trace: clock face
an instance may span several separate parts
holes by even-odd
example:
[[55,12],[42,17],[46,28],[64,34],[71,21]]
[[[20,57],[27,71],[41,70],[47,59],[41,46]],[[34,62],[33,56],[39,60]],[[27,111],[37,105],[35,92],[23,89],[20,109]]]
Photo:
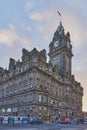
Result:
[[55,41],[54,43],[54,47],[57,47],[59,45],[59,41]]
[[62,34],[63,32],[63,30],[61,30],[60,29],[59,34]]

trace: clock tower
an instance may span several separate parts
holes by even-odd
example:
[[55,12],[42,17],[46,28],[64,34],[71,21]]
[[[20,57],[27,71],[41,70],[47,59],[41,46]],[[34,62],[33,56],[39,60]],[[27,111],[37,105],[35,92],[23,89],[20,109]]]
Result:
[[48,61],[52,64],[53,68],[55,65],[59,65],[58,66],[59,73],[63,76],[67,76],[65,75],[71,76],[71,62],[73,54],[72,53],[72,46],[71,44],[70,35],[68,31],[65,35],[64,28],[64,26],[63,28],[61,21],[57,29],[54,34],[52,41],[49,46],[49,55],[48,53],[50,60]]

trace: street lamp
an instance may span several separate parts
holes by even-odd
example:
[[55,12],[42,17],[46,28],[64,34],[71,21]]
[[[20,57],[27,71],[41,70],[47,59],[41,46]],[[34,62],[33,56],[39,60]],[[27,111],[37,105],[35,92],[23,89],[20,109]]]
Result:
[[61,112],[59,110],[58,118],[61,119]]
[[53,100],[53,123],[55,120],[54,116],[55,118],[55,107],[54,109],[55,102]]

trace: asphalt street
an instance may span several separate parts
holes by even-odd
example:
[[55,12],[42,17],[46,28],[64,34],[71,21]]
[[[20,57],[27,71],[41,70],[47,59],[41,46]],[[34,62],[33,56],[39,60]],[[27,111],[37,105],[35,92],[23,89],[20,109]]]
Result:
[[87,125],[83,124],[72,125],[70,124],[71,125],[67,125],[65,124],[66,125],[62,124],[47,124],[37,125],[23,124],[16,124],[12,125],[4,124],[0,124],[0,130],[87,130]]

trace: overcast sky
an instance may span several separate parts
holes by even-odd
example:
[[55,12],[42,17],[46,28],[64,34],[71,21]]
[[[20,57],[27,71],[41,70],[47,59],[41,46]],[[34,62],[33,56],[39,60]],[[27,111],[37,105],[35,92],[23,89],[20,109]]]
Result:
[[87,57],[86,59],[87,51],[87,0],[81,1],[83,0],[31,0],[0,0],[0,66],[6,68],[8,68],[9,58],[13,58],[17,60],[21,59],[22,53],[22,48],[25,48],[30,51],[31,50],[35,47],[39,50],[46,48],[48,54],[48,47],[53,37],[53,35],[59,24],[60,19],[57,13],[59,10],[62,16],[62,23],[65,29],[65,34],[68,30],[69,31],[71,36],[71,41],[73,48],[73,52],[74,56],[72,61],[73,63],[72,68],[72,72],[75,76],[77,81],[81,82],[82,85],[84,89],[83,106],[83,110],[87,110],[87,80],[86,82],[87,74]]

